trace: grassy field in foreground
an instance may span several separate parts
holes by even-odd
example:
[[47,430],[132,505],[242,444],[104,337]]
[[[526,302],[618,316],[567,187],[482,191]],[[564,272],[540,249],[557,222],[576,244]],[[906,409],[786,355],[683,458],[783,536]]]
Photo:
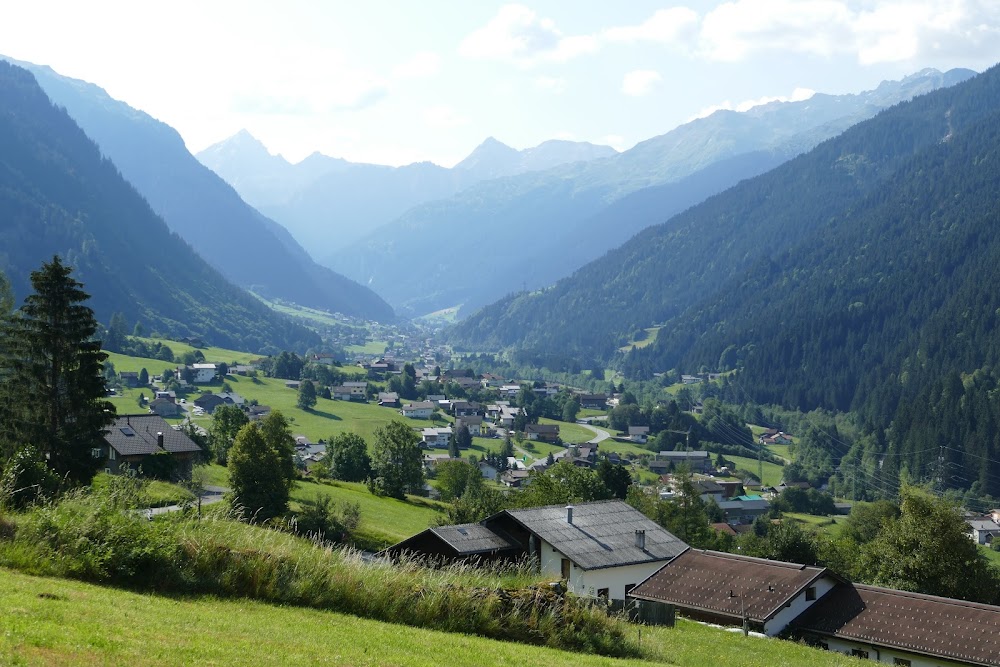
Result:
[[248,600],[228,601],[204,597],[178,598],[141,594],[58,579],[33,577],[0,568],[0,609],[0,664],[32,666],[69,665],[127,665],[131,667],[182,665],[240,665],[270,667],[277,664],[390,665],[426,666],[451,665],[540,665],[574,667],[667,664],[696,667],[738,664],[747,667],[847,666],[860,664],[853,659],[780,640],[751,638],[682,621],[673,629],[642,629],[642,643],[647,660],[619,660],[366,620],[335,613],[271,605]]

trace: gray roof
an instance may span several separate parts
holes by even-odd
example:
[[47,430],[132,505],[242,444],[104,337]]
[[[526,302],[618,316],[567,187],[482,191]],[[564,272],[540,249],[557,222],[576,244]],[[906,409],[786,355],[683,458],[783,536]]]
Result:
[[[588,570],[673,559],[687,548],[686,544],[622,500],[585,503],[574,506],[572,524],[567,522],[567,508],[563,505],[517,510],[506,510],[507,514],[529,531],[539,536],[582,568]],[[645,530],[645,549],[635,547],[635,530]]]
[[766,510],[770,507],[769,502],[765,499],[753,500],[743,501],[737,500],[729,501],[725,501],[718,503],[719,507],[723,510],[748,510],[752,511],[759,510]]
[[688,458],[692,459],[709,457],[709,452],[701,450],[696,451],[660,451],[659,455],[664,458],[671,459],[677,459],[679,458],[684,459]]
[[[153,454],[165,450],[172,453],[199,452],[201,448],[181,431],[176,431],[160,415],[119,415],[108,428],[104,438],[115,451],[124,456]],[[157,445],[158,433],[162,433],[164,441],[163,450]]]
[[497,550],[514,548],[516,546],[500,535],[480,524],[464,524],[448,526],[434,527],[429,530],[453,548],[460,554],[473,554]]

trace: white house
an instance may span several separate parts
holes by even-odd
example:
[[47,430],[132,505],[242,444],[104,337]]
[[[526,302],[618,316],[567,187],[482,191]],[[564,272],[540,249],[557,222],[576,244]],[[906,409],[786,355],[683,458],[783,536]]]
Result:
[[429,447],[433,447],[444,448],[448,447],[449,440],[453,432],[451,427],[439,428],[430,427],[422,429],[421,433],[424,446]]
[[428,401],[405,404],[400,410],[400,414],[405,417],[410,418],[427,419],[433,414],[436,405]]
[[194,373],[193,383],[208,383],[214,380],[217,374],[217,368],[216,364],[206,363],[196,363],[191,366]]
[[622,602],[629,591],[687,548],[686,544],[622,500],[582,503],[575,506],[553,506],[516,510],[507,510],[485,520],[482,525],[516,539],[528,553],[537,557],[541,574],[566,581],[570,592],[583,596],[596,597]]

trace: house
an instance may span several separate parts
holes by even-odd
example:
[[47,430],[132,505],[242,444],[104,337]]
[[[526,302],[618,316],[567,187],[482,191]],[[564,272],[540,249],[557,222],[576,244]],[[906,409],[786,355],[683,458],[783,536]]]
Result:
[[336,359],[334,355],[329,353],[322,353],[313,355],[312,361],[315,363],[325,365],[335,365]]
[[650,470],[661,474],[675,469],[682,464],[687,465],[691,472],[703,473],[712,470],[712,464],[709,452],[705,451],[660,451],[656,460],[649,462]]
[[[350,381],[342,383],[344,387],[350,390],[351,394],[357,397],[360,397],[360,400],[364,400],[367,393],[367,389],[368,383],[365,381]],[[358,400],[356,397],[352,400]]]
[[717,503],[724,502],[725,496],[725,488],[713,480],[707,479],[693,480],[694,486],[702,501],[706,502],[713,501]]
[[383,554],[393,556],[409,553],[449,560],[471,559],[494,560],[535,557],[540,575],[565,581],[569,591],[577,595],[611,600],[621,604],[630,590],[666,563],[686,550],[687,545],[623,501],[614,500],[585,503],[575,506],[554,506],[502,511],[479,523],[428,529],[386,550]]
[[523,413],[523,409],[519,407],[501,406],[497,419],[498,425],[505,428],[509,428],[513,427],[514,422],[517,416]]
[[424,446],[432,448],[436,447],[441,448],[447,448],[453,432],[451,427],[439,428],[429,427],[421,430],[421,435]]
[[226,405],[235,405],[239,407],[243,407],[245,403],[245,399],[236,392],[218,392],[217,396],[221,398]]
[[602,393],[592,394],[583,393],[577,395],[582,409],[589,409],[602,410],[607,408],[608,396]]
[[285,386],[286,388],[298,391],[302,382],[295,380],[290,380],[285,382]]
[[468,429],[471,435],[476,436],[480,436],[487,435],[489,428],[484,422],[484,417],[476,415],[474,416],[467,416],[455,418],[455,426],[456,430],[464,426]]
[[252,405],[245,407],[245,410],[249,419],[253,421],[264,418],[271,413],[271,406],[261,405]]
[[530,472],[525,469],[509,469],[500,474],[499,478],[501,483],[510,488],[519,488],[528,483],[530,476]]
[[226,402],[219,394],[205,394],[194,400],[194,405],[202,409],[208,414],[212,414],[217,407],[227,404]]
[[174,391],[170,391],[156,390],[154,393],[154,398],[157,399],[163,398],[171,402],[176,402],[176,394]]
[[400,414],[405,417],[410,418],[428,419],[433,413],[435,409],[435,404],[427,401],[403,405],[400,410]]
[[378,395],[378,403],[380,406],[392,408],[400,408],[400,403],[398,393],[394,392],[380,392]]
[[478,467],[483,478],[490,480],[496,480],[499,474],[498,469],[494,466],[486,461],[479,461]]
[[559,426],[554,424],[526,424],[524,431],[525,435],[528,440],[534,440],[546,442],[554,442],[559,439]]
[[139,376],[138,372],[127,372],[123,371],[118,374],[122,385],[131,388],[137,388],[139,385]]
[[569,591],[582,596],[599,597],[623,603],[629,591],[687,548],[686,544],[622,500],[582,503],[575,506],[553,506],[503,511],[483,521],[483,525],[497,533],[507,536],[528,554],[537,558],[540,574],[565,581]]
[[1000,665],[1000,642],[997,638],[997,629],[1000,625],[1000,607],[864,585],[844,583],[838,586],[795,619],[790,628],[794,636],[819,647],[865,659],[897,665],[929,666],[946,665]]
[[516,398],[522,387],[518,384],[506,384],[501,386],[498,390],[501,396],[508,399],[512,399]]
[[771,637],[780,634],[800,615],[815,604],[844,580],[827,569],[712,551],[689,549],[664,565],[631,592],[630,597],[641,600],[671,604],[683,615],[696,620],[723,625],[736,625]]
[[647,440],[649,432],[649,426],[628,426],[628,439],[633,442],[640,443],[645,443]]
[[217,368],[216,364],[208,363],[196,363],[191,366],[193,373],[193,382],[196,384],[210,383],[217,377]]
[[973,519],[966,522],[969,527],[969,535],[977,544],[988,545],[992,544],[995,539],[1000,536],[1000,526],[991,518]]
[[480,382],[483,389],[500,388],[505,382],[504,378],[490,373],[486,373],[481,376]]
[[456,417],[464,417],[478,415],[481,409],[481,405],[475,402],[459,401],[452,401],[449,407],[449,412]]
[[719,503],[719,507],[723,510],[726,521],[729,525],[752,524],[758,517],[768,514],[770,507],[769,501],[758,495],[748,495],[746,496],[737,496]]
[[682,384],[687,385],[695,384],[700,383],[703,381],[701,377],[694,375],[682,375],[681,378]]
[[[94,449],[91,455],[101,460],[101,469],[110,474],[119,474],[127,468],[137,472],[144,466],[147,474],[152,467],[149,456],[160,455],[157,461],[169,461],[173,469],[169,477],[176,480],[190,479],[193,463],[203,450],[181,430],[175,430],[159,415],[119,415],[104,433],[104,446]],[[165,453],[171,455],[168,460],[163,457]]]
[[355,395],[350,388],[342,385],[340,386],[335,386],[330,388],[331,398],[335,400],[351,401]]
[[180,407],[175,403],[164,398],[158,398],[150,402],[148,407],[151,412],[161,417],[177,417],[180,413]]

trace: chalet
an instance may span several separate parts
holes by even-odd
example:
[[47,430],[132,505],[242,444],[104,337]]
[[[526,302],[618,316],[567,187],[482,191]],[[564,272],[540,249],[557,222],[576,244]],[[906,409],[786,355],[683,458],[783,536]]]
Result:
[[577,395],[582,409],[589,409],[602,410],[607,408],[608,396],[602,393],[592,394],[583,393]]
[[351,401],[355,395],[351,388],[342,385],[330,387],[331,398],[334,400]]
[[504,378],[490,373],[486,373],[481,376],[480,383],[483,389],[493,388],[500,388],[505,382]]
[[312,356],[313,363],[325,365],[333,365],[336,363],[336,359],[333,354],[325,353],[317,354]]
[[480,388],[480,382],[477,378],[467,377],[455,377],[448,381],[456,384],[464,390],[467,391]]
[[768,500],[758,495],[743,495],[718,503],[725,516],[726,522],[732,525],[751,524],[759,517],[767,514],[770,510],[770,504]]
[[196,384],[211,383],[217,376],[217,368],[216,364],[208,363],[197,363],[190,366],[194,374],[193,381]]
[[248,417],[252,421],[262,419],[271,413],[271,407],[266,405],[251,405],[249,406],[245,406],[245,411]]
[[483,436],[488,434],[489,430],[488,426],[484,421],[484,417],[476,415],[477,416],[465,416],[456,418],[455,423],[455,428],[458,429],[464,426],[469,430],[471,435],[476,436]]
[[499,387],[499,392],[501,396],[508,399],[512,399],[516,398],[521,389],[521,386],[517,384],[506,384]]
[[245,403],[245,399],[236,392],[218,392],[217,396],[221,398],[226,405],[235,405],[239,407],[243,407]]
[[485,461],[481,461],[477,464],[482,477],[488,480],[496,480],[499,474],[497,467]]
[[640,443],[646,443],[649,433],[649,426],[628,426],[628,439],[633,442]]
[[523,409],[519,407],[515,407],[503,406],[501,409],[497,419],[497,423],[504,428],[511,428],[513,425],[517,415],[522,414]]
[[154,399],[163,399],[167,400],[171,402],[176,402],[176,393],[173,391],[156,390],[154,393]]
[[148,407],[151,413],[155,414],[161,417],[177,417],[180,413],[180,407],[175,403],[164,398],[158,398],[150,402]]
[[707,472],[713,469],[709,452],[705,451],[660,451],[656,460],[649,462],[650,470],[661,474],[674,469],[680,465],[686,465],[693,472]]
[[554,424],[527,424],[524,429],[525,437],[529,440],[535,440],[547,442],[554,442],[559,439],[559,426]]
[[119,377],[122,384],[123,385],[130,388],[137,388],[139,385],[139,374],[136,372],[126,372],[124,371],[119,373]]
[[217,407],[227,404],[226,402],[219,394],[203,394],[203,395],[194,400],[194,405],[202,409],[208,414],[212,414]]
[[404,417],[418,419],[428,419],[433,413],[436,407],[434,403],[425,401],[407,404],[402,406],[399,413]]
[[481,408],[482,407],[479,403],[464,401],[452,401],[449,407],[449,412],[456,417],[463,417],[476,415],[480,414]]
[[694,375],[682,375],[681,380],[682,384],[687,385],[695,384],[703,382],[703,380],[700,376]]
[[343,387],[349,389],[354,396],[359,397],[363,400],[366,395],[368,383],[365,381],[349,381],[343,383]]
[[984,518],[970,520],[966,522],[969,528],[969,535],[977,544],[988,545],[992,544],[995,539],[1000,536],[1000,526],[991,518]]
[[[169,461],[170,477],[176,480],[190,479],[194,461],[201,452],[201,448],[180,430],[175,430],[159,415],[119,415],[105,432],[103,446],[93,450],[92,455],[102,461],[101,466],[108,474],[119,474],[127,468],[137,472],[145,465],[147,473],[151,468],[149,456],[158,455],[157,461]],[[172,455],[166,459],[162,458],[167,454]]]
[[421,429],[421,436],[424,447],[432,448],[448,448],[449,440],[453,434],[452,427],[437,428],[430,427]]
[[1000,666],[1000,641],[997,637],[997,629],[1000,625],[1000,607],[858,584],[840,584],[795,619],[790,628],[794,636],[819,647],[864,659],[898,665],[929,666],[948,665]]
[[666,563],[686,550],[687,545],[624,502],[615,500],[583,503],[574,507],[554,506],[502,511],[479,523],[428,529],[386,550],[383,554],[397,556],[407,553],[449,560],[511,560],[528,556],[534,557],[543,576],[562,579],[573,594],[623,603],[628,592]]
[[499,478],[502,484],[510,488],[519,488],[529,483],[530,473],[527,469],[509,469],[500,474]]
[[508,401],[502,401],[494,404],[488,404],[486,408],[486,418],[495,422],[499,417],[503,407],[511,407]]
[[289,380],[284,383],[286,388],[298,391],[300,387],[301,382],[297,380]]
[[380,392],[378,395],[378,404],[383,407],[396,408],[400,408],[400,403],[398,393],[394,392]]
[[671,604],[683,615],[700,621],[724,625],[734,625],[770,636],[781,634],[797,618],[840,584],[847,582],[827,569],[718,552],[689,549],[664,565],[629,594],[631,598]]

